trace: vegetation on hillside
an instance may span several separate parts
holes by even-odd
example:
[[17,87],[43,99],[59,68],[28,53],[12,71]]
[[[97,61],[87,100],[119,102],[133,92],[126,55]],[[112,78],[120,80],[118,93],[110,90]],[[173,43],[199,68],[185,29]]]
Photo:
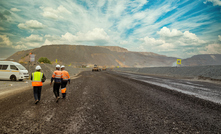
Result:
[[51,62],[48,58],[44,57],[40,57],[42,58],[39,58],[38,62],[43,63],[41,62],[51,64]]

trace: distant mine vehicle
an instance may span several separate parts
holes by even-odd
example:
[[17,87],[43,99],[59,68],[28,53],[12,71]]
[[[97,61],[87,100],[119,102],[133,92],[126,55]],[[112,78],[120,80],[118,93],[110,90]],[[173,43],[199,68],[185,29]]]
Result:
[[103,66],[102,71],[106,71],[106,66]]
[[93,69],[91,70],[94,71],[100,71],[97,65],[95,64]]

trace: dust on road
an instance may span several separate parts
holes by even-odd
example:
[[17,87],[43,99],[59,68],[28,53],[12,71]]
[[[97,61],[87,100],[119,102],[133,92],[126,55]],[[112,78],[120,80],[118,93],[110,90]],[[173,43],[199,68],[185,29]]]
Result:
[[112,74],[101,72],[82,72],[80,77],[71,81],[71,84],[67,88],[67,99],[60,99],[58,103],[55,102],[55,98],[51,87],[46,83],[43,88],[41,101],[36,106],[34,103],[33,93],[32,89],[11,96],[0,100],[0,109],[1,113],[0,118],[0,133],[81,133],[115,133],[177,133],[217,133],[221,132],[221,112],[219,104],[216,108],[209,107],[203,103],[197,103],[194,98],[177,93],[169,92],[166,88],[160,87],[146,83]]

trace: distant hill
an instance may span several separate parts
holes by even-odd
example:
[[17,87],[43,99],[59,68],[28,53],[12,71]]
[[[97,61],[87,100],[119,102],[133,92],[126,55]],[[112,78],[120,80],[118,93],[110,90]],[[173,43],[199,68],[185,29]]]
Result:
[[[128,51],[127,49],[116,46],[95,46],[73,45],[47,45],[42,47],[29,50],[21,51],[17,52],[11,56],[6,59],[7,60],[13,59],[18,62],[28,62],[29,58],[28,54],[31,53],[36,54],[37,61],[41,57],[47,57],[50,61],[55,62],[56,58],[60,64],[69,65],[77,65],[75,66],[84,65],[88,65],[92,66],[96,64],[100,66],[109,66],[132,67],[151,67],[170,66],[174,66],[174,63],[176,63],[177,58],[173,57],[169,57],[150,52],[136,52]],[[205,54],[203,55],[196,55],[186,59],[182,59],[182,66],[192,66],[215,65],[221,65],[221,54]]]
[[57,60],[62,64],[69,65],[92,65],[96,64],[102,66],[110,66],[133,67],[141,67],[164,66],[171,66],[176,60],[176,58],[170,57],[168,57],[149,52],[132,52],[127,50],[127,49],[116,46],[94,46],[72,45],[48,45],[46,46],[42,46],[42,47],[29,50],[21,51],[17,52],[11,56],[7,58],[7,60],[12,59],[14,59],[14,61],[21,62],[27,62],[28,60],[28,54],[31,53],[36,54],[36,59],[39,59],[41,57],[47,57],[50,61],[55,62],[57,58]]
[[182,60],[182,64],[188,66],[195,66],[210,65],[221,65],[221,54],[204,54],[202,55],[195,55],[190,58],[189,58]]

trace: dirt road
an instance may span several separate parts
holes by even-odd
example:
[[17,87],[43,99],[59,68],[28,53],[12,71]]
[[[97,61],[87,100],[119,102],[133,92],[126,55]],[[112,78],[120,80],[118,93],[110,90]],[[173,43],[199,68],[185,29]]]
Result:
[[221,133],[221,105],[201,100],[189,95],[185,95],[181,93],[162,87],[125,77],[114,73],[100,72],[82,72],[77,79],[72,80],[70,85],[67,88],[67,99],[60,99],[58,103],[55,102],[55,98],[52,91],[52,87],[48,85],[44,85],[42,93],[42,100],[36,106],[34,102],[32,89],[4,98],[0,100],[0,133],[77,133],[81,134],[90,133],[111,133],[115,134],[144,133]]

